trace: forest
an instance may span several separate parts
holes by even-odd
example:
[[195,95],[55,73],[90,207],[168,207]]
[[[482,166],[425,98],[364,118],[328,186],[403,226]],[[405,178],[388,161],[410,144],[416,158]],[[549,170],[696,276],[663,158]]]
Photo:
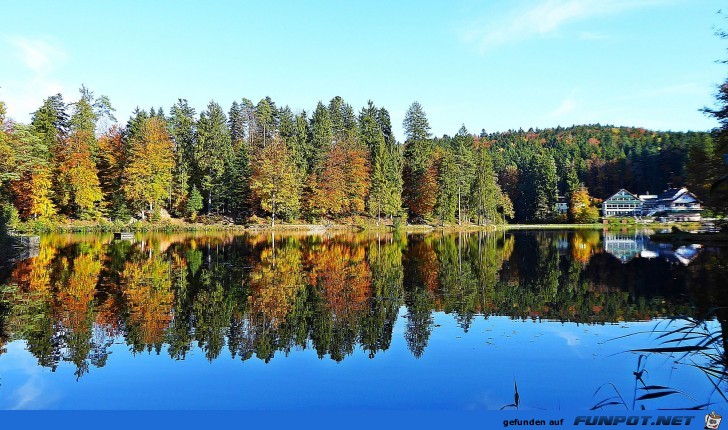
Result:
[[[462,126],[454,135],[432,136],[425,109],[416,101],[410,105],[403,120],[403,143],[394,136],[389,111],[370,102],[357,111],[340,96],[319,104],[311,111],[280,107],[267,96],[256,103],[244,97],[226,109],[212,100],[200,113],[183,98],[168,108],[136,109],[125,123],[118,121],[108,96],[98,96],[82,85],[78,99],[67,103],[60,93],[49,97],[32,114],[30,124],[17,123],[6,116],[5,104],[0,103],[0,218],[11,227],[19,222],[54,223],[72,220],[128,222],[132,219],[156,221],[169,216],[189,221],[214,222],[222,219],[241,224],[259,222],[351,223],[364,219],[376,224],[425,223],[434,225],[566,222],[596,222],[599,202],[623,187],[635,193],[658,192],[671,186],[688,186],[709,208],[721,210],[726,196],[709,190],[723,170],[714,139],[717,132],[672,132],[595,124],[552,128],[472,133]],[[564,196],[571,209],[563,216],[554,209],[558,196]]]

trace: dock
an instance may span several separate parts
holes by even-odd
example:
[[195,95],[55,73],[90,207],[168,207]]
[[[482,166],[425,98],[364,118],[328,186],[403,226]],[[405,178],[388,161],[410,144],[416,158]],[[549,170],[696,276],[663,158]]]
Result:
[[134,234],[130,232],[115,232],[114,235],[114,240],[133,240],[134,238]]

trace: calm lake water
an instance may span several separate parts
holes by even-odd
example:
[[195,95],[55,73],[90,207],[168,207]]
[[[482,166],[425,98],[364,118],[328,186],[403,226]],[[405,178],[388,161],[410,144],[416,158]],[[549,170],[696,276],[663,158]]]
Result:
[[0,268],[0,379],[0,409],[362,409],[588,409],[598,405],[611,410],[725,406],[726,383],[718,381],[726,361],[722,332],[728,328],[728,250],[694,246],[675,248],[650,242],[649,232],[578,230],[416,235],[337,234],[324,236],[267,234],[257,236],[144,234],[131,241],[113,241],[110,235],[55,235],[43,237],[39,252]]

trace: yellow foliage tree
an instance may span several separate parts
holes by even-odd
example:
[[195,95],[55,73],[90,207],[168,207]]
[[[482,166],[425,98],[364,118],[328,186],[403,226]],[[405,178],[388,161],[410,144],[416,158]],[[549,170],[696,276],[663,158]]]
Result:
[[173,142],[162,119],[157,117],[153,117],[144,120],[141,126],[141,131],[130,143],[128,164],[123,175],[123,188],[127,198],[131,201],[132,205],[140,209],[146,208],[151,212],[167,196],[169,196],[174,164]]
[[301,185],[300,174],[284,143],[277,137],[273,142],[261,148],[256,152],[252,166],[251,182],[250,186],[254,201],[260,202],[260,208],[272,214],[272,221],[271,226],[275,227],[275,219],[277,214],[292,217],[296,215],[300,208],[300,193]]
[[88,136],[90,132],[82,130],[73,133],[63,144],[59,145],[56,159],[58,163],[57,188],[56,194],[60,204],[82,219],[94,218],[99,215],[98,206],[103,197],[98,177],[98,171],[92,157],[90,143],[93,139]]
[[592,199],[585,187],[582,187],[573,193],[571,198],[569,212],[571,218],[574,222],[581,223],[590,223],[597,222],[599,217],[598,209],[592,204]]

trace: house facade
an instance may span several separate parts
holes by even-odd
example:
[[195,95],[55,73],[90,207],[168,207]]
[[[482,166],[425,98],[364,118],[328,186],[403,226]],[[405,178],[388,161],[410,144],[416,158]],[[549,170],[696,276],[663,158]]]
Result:
[[619,191],[607,199],[602,204],[602,212],[604,217],[633,217],[642,216],[643,202],[635,195],[624,189],[620,189]]
[[637,196],[624,189],[622,189],[604,201],[602,205],[602,211],[603,217],[654,217],[661,221],[700,221],[702,209],[701,201],[684,187],[668,189],[658,195],[645,194]]
[[665,191],[658,196],[655,206],[655,211],[654,215],[659,219],[663,219],[669,221],[700,221],[702,210],[702,203],[695,195],[691,193],[684,187],[680,188],[672,188]]

